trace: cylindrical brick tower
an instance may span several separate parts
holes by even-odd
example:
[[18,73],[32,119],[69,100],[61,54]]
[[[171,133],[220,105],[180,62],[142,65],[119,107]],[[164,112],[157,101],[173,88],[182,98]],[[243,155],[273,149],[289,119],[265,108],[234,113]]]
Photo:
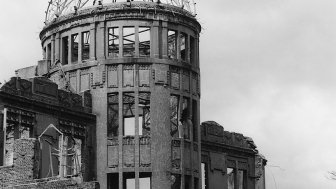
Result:
[[178,188],[195,189],[201,187],[200,170],[201,163],[200,122],[200,101],[199,38],[201,27],[191,11],[186,9],[189,5],[185,2],[176,0],[171,3],[139,1],[130,1],[124,2],[105,3],[90,1],[91,7],[82,8],[80,3],[75,7],[75,11],[63,14],[61,9],[56,12],[51,19],[47,19],[46,25],[40,34],[44,55],[44,61],[39,62],[38,73],[48,77],[59,85],[59,88],[65,88],[77,93],[89,90],[92,95],[92,111],[97,117],[95,138],[86,140],[96,140],[95,150],[96,160],[90,160],[95,166],[94,172],[102,189],[146,188],[157,189],[172,189]]

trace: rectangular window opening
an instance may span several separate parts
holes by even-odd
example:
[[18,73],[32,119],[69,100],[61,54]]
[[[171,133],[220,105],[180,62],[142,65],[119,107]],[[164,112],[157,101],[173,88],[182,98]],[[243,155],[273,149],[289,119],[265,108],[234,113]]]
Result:
[[190,37],[190,52],[189,50],[190,54],[190,63],[194,65],[195,65],[195,51],[196,53],[195,38],[191,36]]
[[144,92],[140,92],[139,95],[139,135],[149,136],[150,135],[151,127],[150,107],[150,93]]
[[228,189],[235,189],[235,172],[233,168],[227,168],[227,183]]
[[119,174],[117,173],[111,173],[107,175],[107,188],[110,189],[119,189]]
[[50,42],[47,46],[47,60],[51,60],[51,55],[52,51],[51,53],[52,47],[51,49],[51,44]]
[[119,55],[119,29],[118,27],[108,28],[108,56],[111,57],[118,57]]
[[175,138],[181,138],[181,131],[179,117],[179,97],[175,95],[172,95],[170,98],[170,102],[171,118],[170,116],[171,122],[171,136],[173,136]]
[[176,59],[176,51],[177,45],[176,47],[177,41],[177,37],[176,33],[178,32],[172,30],[168,30],[167,44],[168,46],[168,58],[171,59]]
[[90,33],[89,31],[87,32],[83,32],[82,35],[82,60],[86,60],[90,58]]
[[180,36],[180,56],[183,61],[186,61],[187,59],[187,48],[188,42],[187,35],[185,33],[181,33]]
[[246,189],[246,171],[242,170],[238,170],[237,174],[238,180],[238,189]]
[[108,97],[108,122],[107,133],[107,137],[110,138],[117,137],[119,132],[119,100],[118,93],[114,93],[116,94],[110,94]]
[[124,27],[123,30],[123,56],[128,57],[133,57],[135,54],[135,28],[133,27]]
[[124,123],[123,131],[123,135],[126,136],[134,136],[135,134],[135,102],[134,93],[124,93],[123,96],[123,125]]
[[191,189],[192,179],[191,181],[191,176],[189,175],[185,175],[185,189]]
[[194,178],[194,189],[199,189],[199,179],[198,178]]
[[[151,187],[151,173],[140,173],[139,176],[139,189],[150,189]],[[135,189],[135,173],[124,173],[123,176],[123,188],[126,189]]]
[[139,27],[139,52],[140,56],[145,57],[151,56],[150,55],[150,27]]
[[62,40],[62,65],[67,65],[68,63],[68,56],[69,44],[68,37],[63,37]]
[[202,189],[206,189],[210,188],[208,186],[208,179],[207,164],[205,163],[201,163],[201,173]]
[[193,131],[193,141],[197,141],[198,139],[198,131],[199,127],[198,120],[198,105],[196,100],[192,100],[192,115]]
[[71,36],[71,61],[75,63],[76,62],[78,62],[78,42],[79,44],[78,34],[75,34]]
[[82,139],[71,136],[64,136],[63,143],[64,148],[63,149],[64,154],[63,152],[64,164],[63,162],[64,170],[64,176],[67,177],[77,176],[80,174],[82,161],[81,162],[82,154],[82,148],[83,144],[82,143]]
[[47,54],[47,48],[45,46],[43,49],[43,59],[46,60],[46,55],[47,57],[46,52]]
[[190,111],[189,98],[184,97],[183,100],[182,104],[182,108],[181,121],[183,126],[184,136],[185,139],[190,139],[190,131],[192,124],[189,113]]

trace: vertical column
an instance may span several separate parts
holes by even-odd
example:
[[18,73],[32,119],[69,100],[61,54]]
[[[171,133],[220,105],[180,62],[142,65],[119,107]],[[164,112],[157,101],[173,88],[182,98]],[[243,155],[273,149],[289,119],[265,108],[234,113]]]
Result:
[[[180,146],[181,154],[181,187],[184,188],[185,188],[185,174],[184,155],[185,142],[184,135],[184,129],[183,125],[178,125],[182,127],[181,130],[181,148]],[[178,117],[179,119],[181,118],[181,114],[183,110],[183,96],[179,95],[179,106],[178,113],[179,113]],[[183,83],[181,78],[180,81],[180,86],[183,86]],[[180,74],[181,76],[181,73]]]
[[139,53],[139,26],[135,26],[134,30],[135,34],[134,33],[135,37],[135,57],[139,57],[140,56]]
[[91,60],[95,60],[96,58],[96,50],[95,52],[96,48],[96,24],[94,23],[93,22],[90,26],[90,58]]
[[185,45],[186,51],[185,49],[186,57],[186,62],[191,64],[190,59],[191,61],[190,53],[191,49],[190,36],[188,33],[185,39]]
[[[199,165],[195,165],[194,162],[194,142],[193,129],[194,125],[192,123],[192,127],[189,127],[190,139],[191,142],[189,154],[190,155],[191,167],[191,187],[192,189],[196,188],[194,186],[195,171],[194,173],[195,168],[194,167]],[[190,92],[189,95],[189,113],[188,117],[191,118],[192,118],[193,107],[192,98],[192,92]],[[189,78],[189,83],[191,83],[191,80],[192,74],[190,71]]]
[[3,156],[3,160],[2,165],[5,165],[6,161],[5,155],[6,153],[6,136],[7,130],[6,132],[7,128],[7,108],[4,108],[3,113],[3,153],[2,151]]
[[167,59],[168,57],[168,40],[167,42],[168,38],[168,30],[167,26],[168,28],[168,23],[164,21],[163,23],[162,21],[162,34],[161,36],[162,40],[162,44],[160,44],[162,48],[162,57],[163,59]]
[[96,43],[97,47],[96,45],[97,59],[103,59],[107,58],[105,56],[105,23],[103,22],[99,22],[97,26]]
[[55,61],[61,60],[60,59],[60,48],[61,50],[60,46],[60,42],[61,38],[60,39],[60,34],[58,31],[55,35],[55,43],[54,48],[55,46],[55,52],[54,50],[55,54],[54,58],[55,56]]
[[198,150],[198,171],[199,169],[198,175],[198,177],[199,185],[197,186],[201,187],[202,185],[202,178],[201,169],[202,171],[201,166],[201,139],[200,122],[200,99],[197,99],[197,114],[196,112],[197,117],[196,122],[197,134],[198,138],[197,136]]
[[82,63],[82,56],[83,42],[82,43],[83,39],[83,32],[79,32],[78,35],[78,63]]
[[55,35],[54,33],[51,37],[51,57],[50,58],[51,60],[51,64],[52,66],[55,62]]
[[[135,148],[134,152],[135,168],[135,189],[139,189],[139,172],[140,156],[139,135],[139,90],[138,83],[139,85],[138,78],[139,78],[138,76],[137,65],[134,66],[136,67],[134,67],[136,75],[135,80],[135,92],[134,90],[135,97]],[[136,27],[136,34],[139,34],[138,33],[138,27]],[[136,37],[136,40],[138,44],[139,38]],[[138,51],[139,54],[139,49]],[[135,35],[137,36],[139,35]],[[140,48],[136,48],[138,49]],[[138,53],[137,55],[139,55]]]
[[[150,105],[151,109],[151,125],[155,125],[151,129],[151,152],[152,174],[152,189],[170,189],[171,187],[170,175],[168,174],[171,169],[171,146],[170,123],[170,105],[169,107],[170,99],[170,92],[167,88],[162,85],[155,85],[152,90]],[[168,66],[164,65],[153,65],[153,69],[164,72],[168,71]]]
[[[119,164],[118,168],[119,174],[119,189],[123,189],[123,92],[122,94],[123,81],[120,79],[118,79],[118,93],[119,101],[118,99],[119,105],[119,120],[118,141],[119,147],[118,152],[119,158]],[[118,76],[120,75],[122,79],[122,77],[122,64],[121,64],[119,65],[118,66]]]
[[159,58],[159,45],[160,47],[159,40],[159,25],[160,27],[159,21],[154,21],[153,24],[151,35],[151,57],[158,58]]
[[68,64],[72,64],[72,46],[73,48],[72,40],[72,36],[73,35],[69,34],[68,39]]
[[92,110],[93,114],[97,115],[96,120],[96,148],[97,155],[96,153],[97,160],[96,164],[97,168],[97,179],[100,184],[101,189],[102,188],[107,188],[107,175],[105,169],[106,171],[107,159],[107,126],[106,122],[107,118],[107,97],[106,90],[101,88],[96,89],[91,91],[92,95],[92,103],[93,105]]
[[[123,39],[124,37],[123,26],[119,26],[119,56],[120,58],[123,57]],[[120,86],[122,86],[121,84]]]
[[80,90],[81,84],[81,78],[80,74],[81,70],[79,69],[78,69],[76,74],[77,74],[76,78],[77,76],[77,81],[76,79],[77,83],[76,92],[78,93],[82,91],[80,91],[81,89]]
[[175,58],[179,61],[182,61],[181,56],[180,50],[181,50],[180,44],[181,42],[180,35],[181,33],[179,29],[176,33],[177,37],[176,35],[176,54],[177,58]]
[[199,34],[196,35],[195,43],[196,47],[195,48],[196,60],[195,58],[197,68],[199,68],[200,64],[199,49],[199,42],[200,42],[199,38]]

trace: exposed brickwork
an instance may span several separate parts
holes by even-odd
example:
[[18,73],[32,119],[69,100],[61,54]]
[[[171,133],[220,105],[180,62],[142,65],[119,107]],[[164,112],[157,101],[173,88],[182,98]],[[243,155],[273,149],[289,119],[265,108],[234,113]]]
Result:
[[57,177],[53,178],[43,179],[35,179],[38,171],[35,167],[37,167],[38,163],[38,157],[34,154],[38,154],[39,148],[39,144],[38,140],[34,139],[19,139],[14,141],[14,165],[5,167],[0,167],[0,188],[30,189],[31,188],[43,189],[56,188],[87,189],[95,189],[99,188],[99,184],[96,182],[86,182],[78,183],[73,179],[61,179]]

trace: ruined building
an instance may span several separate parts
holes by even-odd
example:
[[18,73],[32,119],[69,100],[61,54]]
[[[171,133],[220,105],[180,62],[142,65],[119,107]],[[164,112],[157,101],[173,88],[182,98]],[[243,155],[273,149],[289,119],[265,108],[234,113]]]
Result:
[[1,126],[0,137],[0,187],[7,188],[87,188],[116,189],[220,189],[265,189],[264,168],[266,161],[258,152],[252,139],[241,134],[224,131],[223,127],[212,121],[200,124],[200,85],[199,42],[201,27],[195,16],[194,4],[185,0],[159,1],[125,1],[119,2],[51,0],[46,11],[46,24],[40,34],[43,53],[43,58],[37,65],[18,70],[15,77],[0,87]]

